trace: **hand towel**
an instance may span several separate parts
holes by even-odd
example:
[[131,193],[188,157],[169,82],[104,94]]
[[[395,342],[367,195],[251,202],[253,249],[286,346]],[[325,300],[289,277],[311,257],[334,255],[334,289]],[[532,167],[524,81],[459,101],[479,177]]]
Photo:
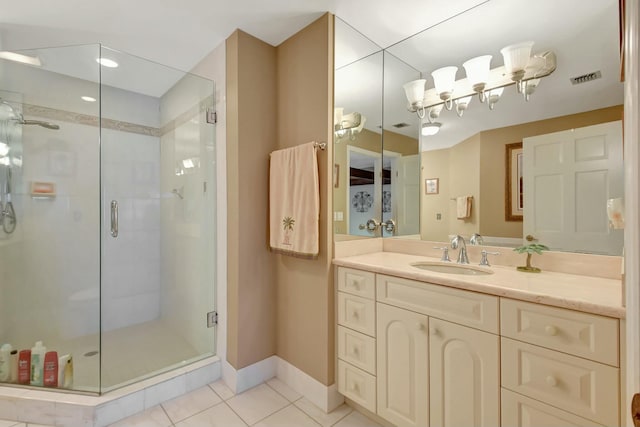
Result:
[[289,255],[307,258],[314,258],[318,256],[319,250],[319,217],[320,209],[319,182],[316,151],[313,141],[295,147],[271,152],[270,160],[270,246],[273,251]]
[[463,219],[470,218],[471,214],[471,210],[473,197],[471,196],[460,196],[456,198],[456,203],[457,219]]

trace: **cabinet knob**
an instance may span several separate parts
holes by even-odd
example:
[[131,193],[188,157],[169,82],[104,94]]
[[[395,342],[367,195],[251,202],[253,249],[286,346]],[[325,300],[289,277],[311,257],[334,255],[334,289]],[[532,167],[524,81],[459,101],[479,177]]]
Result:
[[350,388],[351,391],[359,394],[359,385],[357,383],[353,383]]
[[361,289],[360,288],[360,280],[355,280],[354,278],[351,283],[353,288],[355,288],[357,290]]
[[548,385],[552,387],[556,387],[557,385],[557,380],[554,376],[548,375],[545,380]]
[[440,335],[440,331],[437,328],[433,327],[430,330],[430,334],[434,336],[438,336]]
[[545,333],[550,336],[554,336],[557,335],[557,331],[558,332],[556,327],[552,325],[549,325],[545,326]]
[[352,354],[356,356],[360,355],[359,354],[359,348],[357,347],[353,347]]
[[357,310],[356,312],[355,309],[352,313],[352,317],[356,319],[358,319],[359,318],[359,314]]
[[420,331],[424,329],[424,325],[420,322],[416,322],[416,326],[415,324],[417,330]]

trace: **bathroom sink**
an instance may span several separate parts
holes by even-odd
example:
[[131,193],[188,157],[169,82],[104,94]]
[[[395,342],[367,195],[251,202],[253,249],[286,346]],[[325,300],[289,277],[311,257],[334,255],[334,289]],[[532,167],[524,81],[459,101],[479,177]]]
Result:
[[440,273],[466,275],[488,275],[493,274],[493,271],[473,266],[467,265],[432,262],[417,262],[409,265],[421,269]]

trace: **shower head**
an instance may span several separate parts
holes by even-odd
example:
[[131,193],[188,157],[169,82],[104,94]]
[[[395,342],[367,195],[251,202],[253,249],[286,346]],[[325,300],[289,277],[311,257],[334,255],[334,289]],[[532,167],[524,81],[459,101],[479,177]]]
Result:
[[37,120],[30,120],[22,118],[17,122],[23,125],[35,125],[54,130],[59,130],[60,126],[59,125],[48,122]]

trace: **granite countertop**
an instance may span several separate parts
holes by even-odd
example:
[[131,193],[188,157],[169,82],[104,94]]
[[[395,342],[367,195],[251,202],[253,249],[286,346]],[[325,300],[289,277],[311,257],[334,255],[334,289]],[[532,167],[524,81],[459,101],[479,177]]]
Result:
[[434,272],[417,268],[409,264],[419,262],[440,262],[437,258],[418,256],[392,252],[377,252],[368,254],[333,259],[336,266],[342,266],[442,285],[450,287],[532,302],[617,318],[625,318],[625,309],[622,305],[622,282],[618,280],[553,272],[530,273],[520,272],[513,267],[498,266],[484,267],[492,270],[494,274],[472,276]]

